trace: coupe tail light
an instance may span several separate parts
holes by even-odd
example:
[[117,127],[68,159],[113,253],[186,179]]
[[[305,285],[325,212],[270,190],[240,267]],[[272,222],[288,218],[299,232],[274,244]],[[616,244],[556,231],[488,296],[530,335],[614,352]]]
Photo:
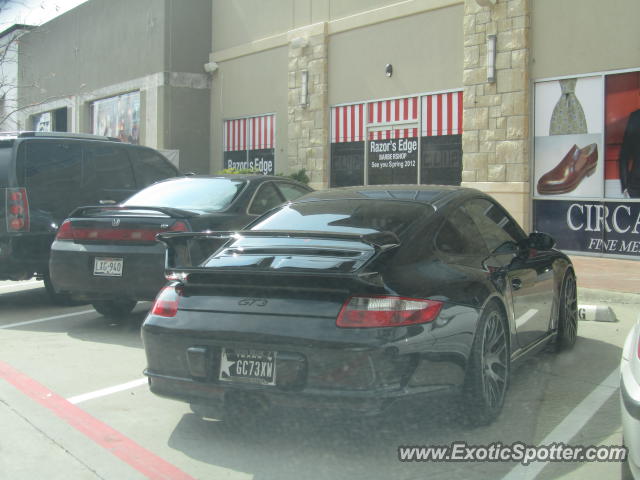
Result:
[[[70,220],[65,220],[60,227],[56,236],[56,240],[67,240],[83,242],[97,242],[102,241],[136,243],[155,243],[157,234],[161,232],[160,230],[154,228],[150,229],[120,228],[88,228],[84,227],[74,228]],[[166,232],[183,232],[190,231],[188,225],[182,221],[175,221],[172,226],[163,231]]]
[[55,240],[63,240],[67,241],[70,240],[74,240],[73,230],[72,225],[70,220],[65,220],[59,228],[55,238]]
[[27,192],[25,188],[6,188],[6,211],[7,230],[10,232],[28,232],[30,227],[29,216],[29,210]]
[[181,294],[181,286],[167,286],[162,289],[156,298],[150,313],[157,316],[172,318],[176,316],[178,309],[179,301]]
[[391,327],[427,323],[436,319],[444,303],[438,301],[392,296],[352,296],[344,304],[337,318],[336,326],[346,328],[362,328]]

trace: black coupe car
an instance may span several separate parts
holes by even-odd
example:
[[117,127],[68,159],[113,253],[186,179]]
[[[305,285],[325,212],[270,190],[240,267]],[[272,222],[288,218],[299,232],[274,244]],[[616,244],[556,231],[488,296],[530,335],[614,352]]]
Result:
[[119,204],[77,208],[61,225],[51,248],[49,269],[53,286],[58,293],[76,299],[89,301],[98,312],[106,316],[119,317],[130,312],[138,300],[153,300],[165,282],[164,273],[164,246],[155,239],[158,232],[183,232],[216,229],[239,229],[274,207],[313,191],[304,184],[283,177],[256,175],[229,175],[215,176],[191,176],[170,179],[156,183],[140,191]]
[[167,246],[167,277],[171,282],[161,291],[142,327],[151,390],[156,394],[189,402],[194,412],[209,416],[236,415],[266,407],[313,407],[371,414],[405,402],[424,401],[423,396],[446,393],[461,395],[466,415],[473,424],[488,424],[501,412],[513,364],[552,342],[559,348],[573,347],[577,333],[576,279],[569,257],[553,248],[553,238],[541,232],[528,235],[494,199],[474,189],[428,186],[380,186],[337,189],[309,194],[264,216],[242,232],[166,233],[158,236]]

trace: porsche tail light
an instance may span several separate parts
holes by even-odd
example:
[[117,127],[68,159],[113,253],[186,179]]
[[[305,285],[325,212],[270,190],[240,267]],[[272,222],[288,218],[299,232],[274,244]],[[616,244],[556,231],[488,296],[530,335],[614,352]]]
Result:
[[26,188],[6,188],[6,212],[7,230],[10,232],[27,232],[30,228],[28,199]]
[[186,223],[182,221],[177,221],[166,231],[173,232],[186,232],[190,231]]
[[176,316],[178,310],[179,300],[181,293],[181,286],[167,286],[162,289],[155,300],[151,310],[151,314],[158,316],[171,318]]
[[344,304],[337,318],[336,325],[343,328],[367,328],[403,326],[430,322],[436,319],[444,303],[438,301],[394,296],[352,296]]

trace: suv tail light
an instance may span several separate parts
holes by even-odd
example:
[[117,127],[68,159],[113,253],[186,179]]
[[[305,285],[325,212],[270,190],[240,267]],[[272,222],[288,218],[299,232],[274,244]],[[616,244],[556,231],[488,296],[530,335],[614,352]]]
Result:
[[438,301],[391,296],[352,296],[344,304],[337,318],[336,326],[346,328],[362,328],[391,327],[427,323],[436,319],[444,303]]
[[29,213],[29,208],[26,188],[6,188],[6,213],[7,231],[12,232],[26,232],[30,230]]
[[179,301],[181,295],[182,287],[180,286],[167,286],[160,291],[154,302],[151,312],[152,315],[171,318],[177,314]]

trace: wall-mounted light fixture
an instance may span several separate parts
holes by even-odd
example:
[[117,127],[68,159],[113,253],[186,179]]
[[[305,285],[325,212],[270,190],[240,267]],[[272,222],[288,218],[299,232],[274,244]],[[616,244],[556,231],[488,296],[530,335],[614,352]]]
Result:
[[301,73],[301,84],[299,104],[301,107],[306,108],[308,101],[308,71],[304,69]]
[[496,81],[495,65],[496,49],[496,35],[491,34],[487,36],[487,45],[486,43],[487,51],[487,58],[486,62],[487,74],[487,80],[490,84]]
[[213,73],[218,69],[219,65],[215,62],[209,62],[205,64],[204,63],[204,68],[205,72],[209,73]]
[[303,48],[307,46],[309,42],[309,41],[307,37],[297,37],[293,39],[292,39],[290,43],[292,48]]
[[391,77],[393,73],[393,66],[390,64],[386,64],[385,67],[385,76],[387,77]]

